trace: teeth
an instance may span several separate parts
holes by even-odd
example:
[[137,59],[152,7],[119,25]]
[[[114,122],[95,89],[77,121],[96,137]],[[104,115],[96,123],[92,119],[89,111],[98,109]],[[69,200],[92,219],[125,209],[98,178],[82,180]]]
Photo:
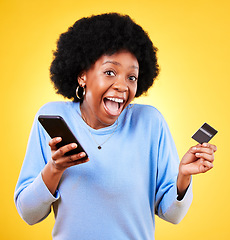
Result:
[[123,99],[115,98],[107,98],[108,100],[113,101],[119,103],[123,103],[124,100]]

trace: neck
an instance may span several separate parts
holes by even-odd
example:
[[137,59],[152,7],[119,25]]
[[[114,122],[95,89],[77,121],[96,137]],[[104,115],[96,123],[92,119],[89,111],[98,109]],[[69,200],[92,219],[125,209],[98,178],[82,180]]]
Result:
[[[81,116],[85,123],[89,126],[94,129],[99,129],[110,126],[110,124],[106,124],[101,122],[91,110],[88,106],[87,108],[83,103],[81,105],[80,103],[80,108]],[[93,117],[90,116],[95,116]]]

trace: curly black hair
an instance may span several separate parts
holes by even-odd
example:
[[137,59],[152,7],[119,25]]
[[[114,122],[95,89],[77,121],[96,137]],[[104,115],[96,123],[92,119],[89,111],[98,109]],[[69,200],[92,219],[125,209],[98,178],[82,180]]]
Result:
[[117,13],[106,13],[108,14],[95,15],[76,21],[73,26],[69,27],[68,31],[62,34],[57,42],[57,48],[54,54],[54,58],[50,67],[50,76],[58,94],[62,95],[77,102],[79,100],[76,96],[76,89],[79,84],[77,80],[78,76],[82,71],[87,70],[104,54],[111,55],[120,50],[127,50],[133,54],[137,58],[139,65],[139,72],[137,90],[135,97],[138,97],[147,91],[152,85],[159,72],[159,67],[156,56],[157,48],[153,46],[148,34],[127,15],[121,15]]

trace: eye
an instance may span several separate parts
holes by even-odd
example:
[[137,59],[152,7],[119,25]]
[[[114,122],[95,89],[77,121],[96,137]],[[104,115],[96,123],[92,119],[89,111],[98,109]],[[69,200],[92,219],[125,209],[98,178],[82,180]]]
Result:
[[129,76],[129,78],[128,79],[132,81],[137,81],[139,79],[135,76]]
[[115,76],[115,72],[110,70],[108,70],[104,72],[106,75],[111,76]]

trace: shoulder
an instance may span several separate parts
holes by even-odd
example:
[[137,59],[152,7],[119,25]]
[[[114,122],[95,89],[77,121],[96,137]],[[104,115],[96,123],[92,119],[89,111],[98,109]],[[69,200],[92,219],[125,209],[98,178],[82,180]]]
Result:
[[54,102],[49,102],[43,105],[39,110],[37,114],[51,114],[49,115],[56,114],[62,114],[66,112],[70,111],[70,109],[72,109],[74,104],[78,104],[70,101],[56,101]]
[[123,120],[124,125],[128,126],[134,130],[137,130],[139,127],[143,132],[143,128],[144,126],[145,130],[151,132],[154,128],[154,132],[159,131],[162,129],[162,124],[163,126],[165,121],[163,116],[159,110],[154,107],[149,105],[136,104],[127,107],[121,119]]
[[139,118],[139,119],[143,119],[148,121],[150,119],[154,119],[160,121],[164,120],[164,118],[160,111],[156,108],[150,105],[136,104],[129,110],[132,110],[132,115]]

